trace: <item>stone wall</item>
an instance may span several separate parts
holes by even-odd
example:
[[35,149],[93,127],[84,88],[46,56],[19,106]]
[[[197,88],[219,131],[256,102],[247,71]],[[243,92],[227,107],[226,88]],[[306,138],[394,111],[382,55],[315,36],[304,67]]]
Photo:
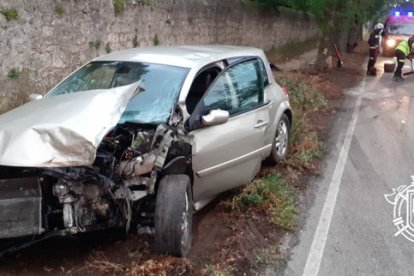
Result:
[[[311,16],[286,10],[277,13],[260,8],[245,0],[31,0],[0,0],[0,13],[8,9],[17,10],[17,18],[0,14],[0,112],[23,102],[27,94],[35,92],[45,92],[69,72],[94,57],[119,49],[159,45],[217,43],[255,46],[265,49],[280,46],[288,42],[303,41],[314,37],[319,31]],[[117,9],[115,3],[122,3]]]

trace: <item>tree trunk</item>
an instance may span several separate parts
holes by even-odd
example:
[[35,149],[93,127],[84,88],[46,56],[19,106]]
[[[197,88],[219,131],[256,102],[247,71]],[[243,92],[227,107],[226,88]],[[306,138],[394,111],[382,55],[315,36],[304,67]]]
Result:
[[325,25],[323,23],[317,58],[315,65],[317,70],[328,70],[332,68],[332,58],[337,59],[334,47],[334,43],[342,53],[345,51],[347,47],[349,28],[349,17],[346,10],[350,0],[336,0],[338,1],[333,1],[326,5],[325,10]]
[[331,38],[331,28],[327,28],[323,30],[322,30],[319,42],[317,58],[316,60],[315,67],[318,70],[330,70],[332,67],[332,57],[334,54],[333,44]]
[[[362,36],[363,24],[361,14],[357,13],[355,13],[354,20],[350,22],[349,31],[348,30],[347,48],[347,52],[349,53],[353,53],[358,44],[358,42],[362,40]],[[360,3],[358,2],[354,4],[356,4],[360,5]]]

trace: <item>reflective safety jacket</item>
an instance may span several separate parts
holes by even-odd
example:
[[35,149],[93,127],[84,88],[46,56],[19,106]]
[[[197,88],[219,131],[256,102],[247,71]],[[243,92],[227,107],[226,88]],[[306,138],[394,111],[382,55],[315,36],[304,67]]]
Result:
[[399,44],[396,48],[396,50],[400,50],[401,51],[407,56],[409,55],[411,50],[408,43],[408,40],[404,40],[399,43]]

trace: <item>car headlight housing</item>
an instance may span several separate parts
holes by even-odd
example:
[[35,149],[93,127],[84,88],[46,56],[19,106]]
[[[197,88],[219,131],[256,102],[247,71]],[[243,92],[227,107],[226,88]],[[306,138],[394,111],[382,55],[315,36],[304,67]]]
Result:
[[397,46],[396,45],[396,40],[392,39],[388,39],[387,41],[386,39],[386,46],[390,48]]

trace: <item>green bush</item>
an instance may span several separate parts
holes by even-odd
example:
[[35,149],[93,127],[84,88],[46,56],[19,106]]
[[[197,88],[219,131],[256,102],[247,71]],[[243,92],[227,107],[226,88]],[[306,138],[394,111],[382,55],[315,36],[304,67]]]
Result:
[[63,15],[65,11],[63,5],[61,4],[57,4],[54,9],[54,11],[55,15],[59,16]]
[[293,230],[295,223],[295,219],[298,212],[295,200],[295,193],[293,188],[282,178],[280,174],[270,174],[262,178],[254,180],[253,182],[245,187],[240,194],[234,197],[231,204],[232,208],[239,211],[245,211],[251,208],[262,206],[266,206],[270,213],[270,218],[273,223],[287,230]]
[[296,112],[304,112],[320,110],[329,110],[329,106],[328,102],[324,96],[320,92],[301,81],[297,79],[291,79],[282,77],[278,77],[277,80],[280,85],[286,87],[289,92],[289,99],[291,104]]
[[113,0],[113,4],[115,16],[117,16],[121,14],[124,10],[125,9],[125,5],[124,0]]
[[137,36],[136,34],[132,40],[132,44],[134,48],[136,48],[140,46],[140,42],[139,44]]
[[16,9],[12,8],[2,8],[1,10],[0,8],[0,13],[5,17],[7,21],[16,20],[18,19],[18,13]]
[[90,41],[89,43],[89,47],[91,48],[95,48],[97,51],[101,46],[101,42],[100,40],[96,40],[94,41]]
[[14,68],[10,69],[7,75],[8,77],[12,79],[16,79],[19,78],[20,74],[20,72],[17,68]]
[[154,46],[158,46],[160,44],[160,40],[157,34],[156,33],[153,39],[153,42]]

